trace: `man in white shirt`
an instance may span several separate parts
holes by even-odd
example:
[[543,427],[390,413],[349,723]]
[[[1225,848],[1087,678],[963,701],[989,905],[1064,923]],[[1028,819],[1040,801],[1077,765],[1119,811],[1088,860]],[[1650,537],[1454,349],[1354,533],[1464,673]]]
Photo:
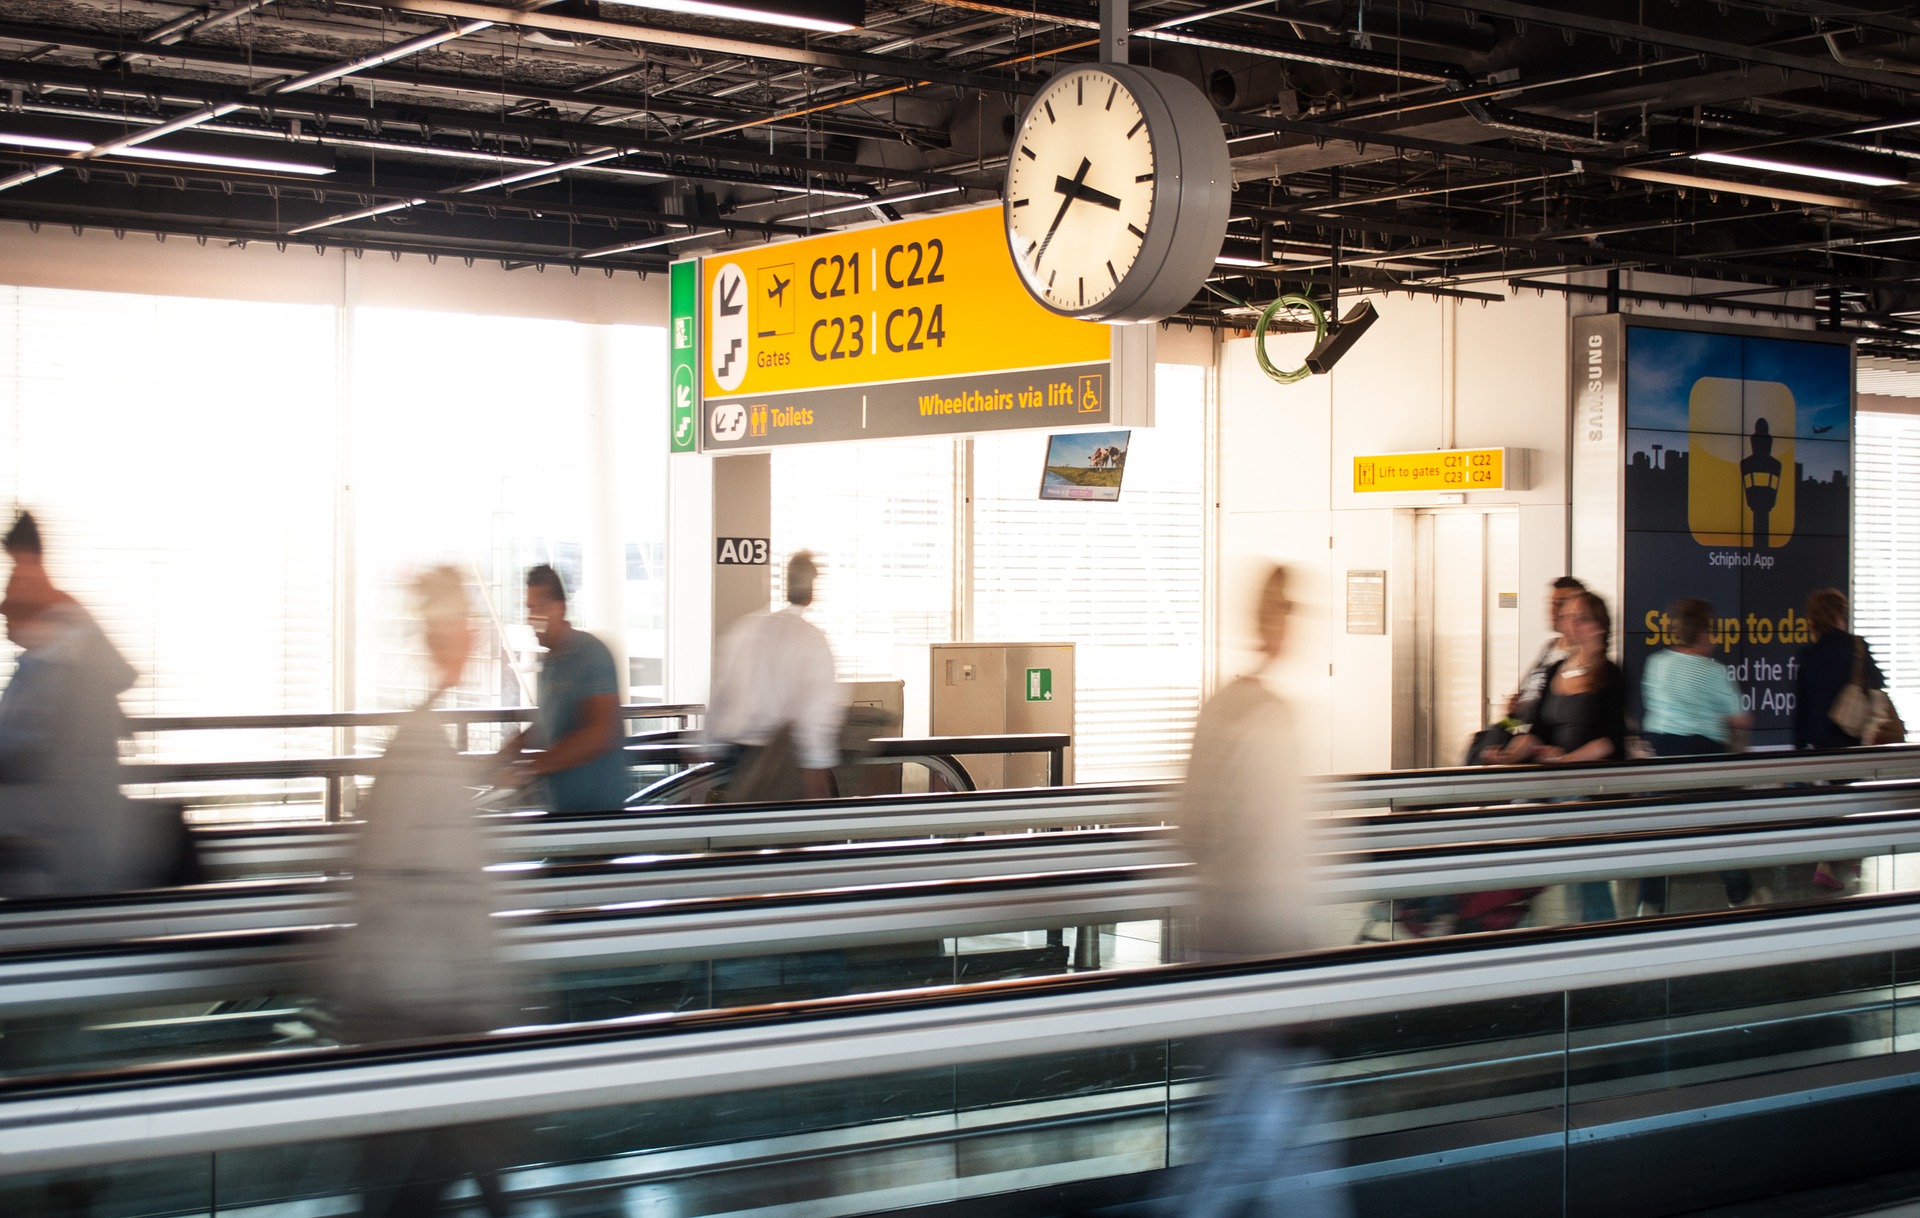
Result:
[[831,771],[838,759],[840,734],[848,704],[837,683],[834,659],[825,635],[803,615],[813,599],[818,567],[809,551],[799,551],[789,561],[786,574],[787,606],[776,612],[757,612],[735,623],[722,641],[708,710],[706,732],[710,741],[727,746],[736,763],[732,799],[827,798],[833,794]]

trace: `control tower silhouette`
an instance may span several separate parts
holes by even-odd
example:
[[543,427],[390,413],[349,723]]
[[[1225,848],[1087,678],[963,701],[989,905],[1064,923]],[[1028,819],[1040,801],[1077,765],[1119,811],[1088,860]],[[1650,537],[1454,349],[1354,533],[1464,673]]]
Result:
[[1771,455],[1773,440],[1766,418],[1756,420],[1750,440],[1752,454],[1742,459],[1740,466],[1745,499],[1753,518],[1752,548],[1767,548],[1771,545],[1770,532],[1770,514],[1777,501],[1782,469],[1782,462]]

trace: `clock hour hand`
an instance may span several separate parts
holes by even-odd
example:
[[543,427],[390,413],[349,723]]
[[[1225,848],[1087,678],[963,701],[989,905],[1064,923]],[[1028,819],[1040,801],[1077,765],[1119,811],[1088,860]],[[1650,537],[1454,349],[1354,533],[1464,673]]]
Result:
[[1056,179],[1055,191],[1068,195],[1073,198],[1100,205],[1116,211],[1120,209],[1122,203],[1118,198],[1083,183],[1076,183],[1062,176]]
[[1034,255],[1034,267],[1038,269],[1053,238],[1065,216],[1075,199],[1091,167],[1091,161],[1084,157],[1074,178],[1070,180],[1063,177],[1057,178],[1055,190],[1064,196],[1061,204]]

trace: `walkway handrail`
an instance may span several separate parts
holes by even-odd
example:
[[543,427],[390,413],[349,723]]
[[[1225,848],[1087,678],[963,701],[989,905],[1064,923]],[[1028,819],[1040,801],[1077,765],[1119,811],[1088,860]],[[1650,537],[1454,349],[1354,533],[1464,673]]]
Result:
[[[128,730],[138,735],[177,731],[372,727],[397,725],[414,712],[403,710],[379,710],[373,711],[129,717]],[[529,706],[437,708],[429,712],[437,719],[450,724],[531,723],[537,709]],[[626,704],[619,709],[624,720],[690,719],[706,713],[703,704]]]
[[[341,820],[345,809],[344,791],[349,779],[374,772],[382,755],[367,753],[341,756],[270,759],[224,762],[125,762],[121,768],[121,782],[131,785],[158,785],[192,782],[325,779],[325,820]],[[1066,750],[1072,743],[1070,735],[1059,733],[1016,733],[992,736],[892,737],[871,740],[872,757],[906,759],[918,757],[1046,753],[1050,787],[1063,784]],[[704,746],[690,742],[650,743],[643,741],[625,746],[629,764],[694,765],[709,759]],[[468,751],[462,755],[479,763],[492,754]]]
[[1655,759],[1622,763],[1457,768],[1324,776],[1308,779],[1317,806],[1329,809],[1418,809],[1522,800],[1576,798],[1773,784],[1920,778],[1920,745],[1885,745],[1839,750],[1752,753]]
[[[126,762],[121,767],[123,783],[139,785],[249,778],[258,779],[333,778],[371,773],[382,755],[369,753],[341,756],[221,762]],[[1064,750],[1071,745],[1071,736],[1058,733],[1021,733],[992,736],[955,736],[916,738],[880,738],[873,741],[877,757],[902,758],[936,755],[982,755],[1037,752],[1048,752],[1055,774]],[[631,764],[692,764],[709,759],[702,746],[679,743],[629,745],[625,749]],[[463,756],[479,761],[493,754],[485,752],[469,752]]]
[[[1698,825],[1687,829],[1525,837],[1502,841],[1407,848],[1362,834],[1342,843],[1322,842],[1316,900],[1330,904],[1713,871],[1878,855],[1920,848],[1920,800],[1898,813],[1820,815],[1791,820]],[[788,847],[555,861],[502,876],[516,908],[560,910],[603,903],[847,890],[930,880],[1152,868],[1185,862],[1172,830],[1162,828],[1045,831],[956,841],[916,839],[849,847]],[[0,903],[0,951],[109,943],[154,934],[199,934],[331,923],[344,915],[342,884],[311,875],[304,878]],[[1174,908],[1190,899],[1184,891],[1162,897]]]

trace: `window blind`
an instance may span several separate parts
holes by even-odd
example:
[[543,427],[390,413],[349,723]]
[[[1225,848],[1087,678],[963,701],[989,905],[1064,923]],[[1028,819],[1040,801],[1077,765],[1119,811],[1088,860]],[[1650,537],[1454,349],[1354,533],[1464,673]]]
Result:
[[1165,364],[1157,368],[1156,427],[1133,430],[1119,502],[1041,501],[1038,495],[1048,441],[1045,434],[1005,433],[976,439],[973,562],[973,638],[985,642],[1075,641],[1076,646],[1076,779],[1085,782],[1178,777],[1182,773],[1202,690],[1205,557],[1204,501],[1205,370]]
[[1897,706],[1911,724],[1920,711],[1920,415],[1862,412],[1856,416],[1854,536],[1854,630],[1867,640]]

